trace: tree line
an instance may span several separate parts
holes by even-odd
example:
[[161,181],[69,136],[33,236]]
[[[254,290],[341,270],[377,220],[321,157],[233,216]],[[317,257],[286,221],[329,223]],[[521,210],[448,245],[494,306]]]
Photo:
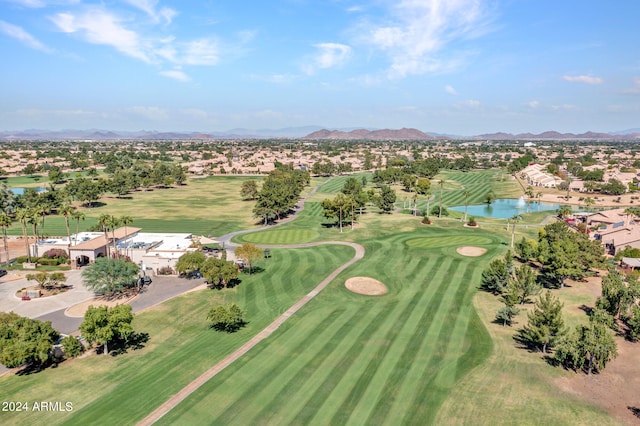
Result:
[[[640,285],[621,278],[620,274],[612,268],[602,281],[602,296],[597,299],[595,307],[588,309],[588,322],[571,329],[565,325],[563,314],[563,304],[558,297],[554,296],[550,289],[563,289],[567,278],[579,280],[593,273],[593,268],[600,268],[604,265],[603,249],[597,241],[590,241],[586,235],[571,231],[564,222],[556,222],[546,226],[539,231],[538,240],[528,240],[524,238],[516,246],[516,252],[522,263],[517,265],[510,250],[503,258],[494,259],[482,273],[481,288],[499,297],[503,305],[496,313],[496,322],[509,327],[524,304],[533,302],[532,297],[539,295],[543,287],[547,287],[546,291],[535,300],[533,308],[528,311],[526,324],[518,330],[513,338],[525,347],[542,352],[554,364],[576,371],[583,371],[588,374],[603,370],[607,363],[618,355],[613,330],[618,331],[616,319],[625,318],[630,338],[635,339],[640,335],[640,308],[634,307],[640,298]],[[633,330],[636,320],[639,327],[636,335]]]

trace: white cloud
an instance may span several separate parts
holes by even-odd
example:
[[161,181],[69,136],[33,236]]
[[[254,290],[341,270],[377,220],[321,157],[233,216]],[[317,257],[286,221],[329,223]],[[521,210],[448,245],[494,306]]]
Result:
[[453,95],[457,95],[458,93],[456,89],[452,86],[450,85],[446,85],[445,87],[445,91],[450,94]]
[[314,60],[318,68],[330,68],[341,65],[347,61],[351,53],[351,47],[343,44],[335,43],[321,43],[313,45],[320,51]]
[[448,51],[449,58],[445,59],[438,56],[451,42],[478,37],[488,31],[489,14],[483,0],[401,0],[391,10],[391,19],[383,24],[364,24],[360,30],[364,35],[361,39],[364,43],[386,52],[391,60],[391,66],[388,72],[388,78],[401,78],[413,74],[422,74],[432,72],[445,72],[460,66],[459,53]]
[[122,0],[127,3],[141,10],[150,16],[155,22],[159,22],[161,18],[164,19],[166,24],[170,24],[175,16],[178,15],[176,11],[172,9],[167,7],[163,7],[158,10],[156,8],[159,0]]
[[589,84],[594,85],[603,83],[603,79],[598,77],[584,75],[576,76],[572,76],[566,75],[562,77],[565,81],[566,81],[574,83],[575,82]]
[[455,105],[459,108],[461,108],[476,109],[480,107],[480,101],[476,100],[465,100],[463,101],[457,102]]
[[80,2],[80,0],[45,0],[5,0],[7,1],[18,4],[24,7],[33,8],[43,8],[49,5],[67,5],[76,4]]
[[144,44],[140,36],[135,32],[124,27],[117,16],[99,8],[93,8],[81,14],[64,13],[60,13],[50,18],[60,30],[66,33],[79,33],[87,42],[95,44],[108,45],[129,56],[148,62],[152,62],[153,58],[148,49]]
[[9,0],[13,3],[16,3],[22,6],[32,8],[41,8],[46,6],[45,2],[40,0]]
[[199,39],[187,43],[184,47],[184,53],[182,57],[178,59],[178,62],[188,65],[214,65],[218,63],[219,59],[219,48],[218,43],[210,39]]
[[169,115],[167,110],[162,108],[156,107],[133,106],[135,107],[126,108],[126,112],[141,116],[151,120],[158,121],[163,121],[168,119]]
[[540,102],[536,100],[533,100],[528,103],[529,108],[534,109],[538,108],[540,106]]
[[18,40],[29,47],[38,50],[49,53],[52,51],[41,42],[22,28],[18,26],[8,23],[4,21],[0,20],[0,32]]
[[168,77],[179,81],[186,82],[190,81],[191,80],[189,76],[184,73],[183,71],[177,70],[169,70],[167,71],[161,71],[160,74],[166,77]]

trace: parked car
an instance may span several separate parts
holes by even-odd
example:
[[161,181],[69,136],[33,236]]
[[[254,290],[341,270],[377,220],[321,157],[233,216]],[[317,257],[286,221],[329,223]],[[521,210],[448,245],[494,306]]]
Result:
[[152,282],[152,280],[150,276],[146,275],[143,277],[142,278],[142,283],[145,285],[150,285]]
[[8,271],[7,273],[7,270],[3,269],[0,269],[0,277],[2,277],[6,275],[7,275]]

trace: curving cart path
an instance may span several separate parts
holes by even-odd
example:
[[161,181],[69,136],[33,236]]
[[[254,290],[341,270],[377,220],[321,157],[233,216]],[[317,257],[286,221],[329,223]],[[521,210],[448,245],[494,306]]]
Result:
[[[283,323],[317,295],[344,270],[364,257],[365,249],[362,245],[350,242],[332,241],[326,241],[289,245],[260,245],[261,248],[304,248],[325,245],[341,245],[353,247],[355,251],[354,257],[337,268],[308,293],[261,331],[235,351],[224,358],[206,371],[170,398],[154,411],[136,424],[140,426],[152,425],[204,384],[250,350],[259,343],[273,334]],[[254,232],[265,229],[269,229],[295,219],[297,215],[284,220],[275,225],[244,231],[239,231],[220,237],[219,241],[224,242],[227,247],[232,249],[236,244],[230,242],[234,236],[249,232]],[[299,205],[298,214],[304,207],[304,198]],[[324,185],[327,181],[312,190],[307,196],[312,195],[320,186]]]

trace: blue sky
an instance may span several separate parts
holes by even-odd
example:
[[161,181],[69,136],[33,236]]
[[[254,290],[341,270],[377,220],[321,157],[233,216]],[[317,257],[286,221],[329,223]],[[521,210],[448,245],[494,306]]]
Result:
[[423,131],[465,135],[493,132],[612,131],[640,127],[640,30],[638,26],[640,3],[636,0],[599,1],[591,0],[251,0],[168,1],[160,0],[0,0],[0,53],[4,61],[0,69],[0,130],[43,129],[89,129],[223,132],[235,128],[261,129],[316,125],[332,128],[417,128]]

